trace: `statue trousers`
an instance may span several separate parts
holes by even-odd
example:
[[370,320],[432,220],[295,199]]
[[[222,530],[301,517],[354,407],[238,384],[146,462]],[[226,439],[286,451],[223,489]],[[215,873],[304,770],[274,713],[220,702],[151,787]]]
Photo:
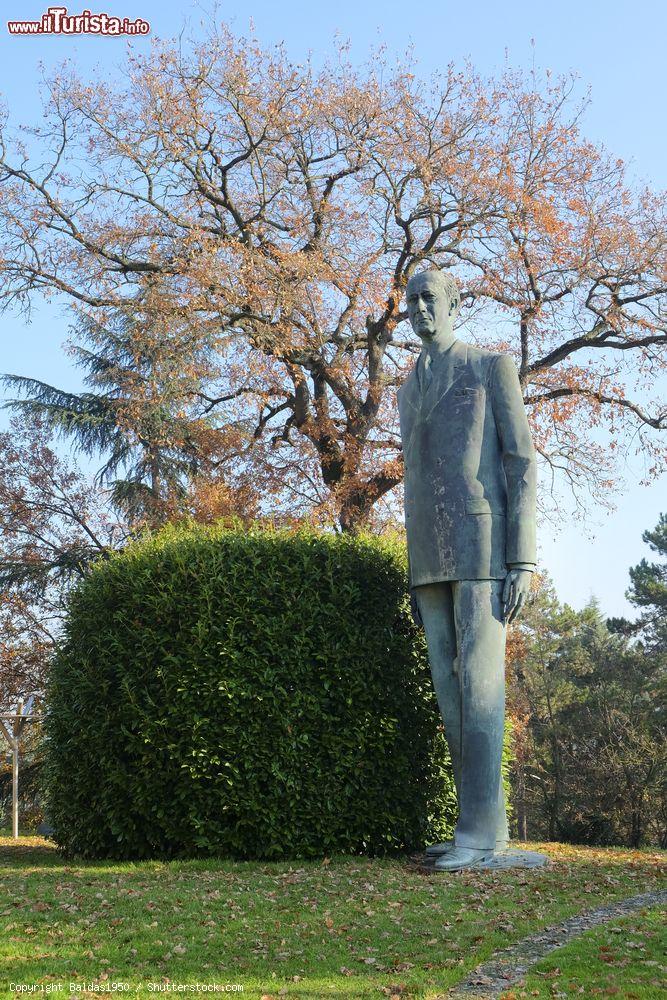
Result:
[[508,831],[501,771],[505,708],[505,682],[504,669],[506,630],[503,614],[503,579],[446,581],[417,586],[414,590],[425,631],[432,676],[451,757],[459,805],[459,816],[454,836],[456,846],[485,850],[502,849],[507,845]]

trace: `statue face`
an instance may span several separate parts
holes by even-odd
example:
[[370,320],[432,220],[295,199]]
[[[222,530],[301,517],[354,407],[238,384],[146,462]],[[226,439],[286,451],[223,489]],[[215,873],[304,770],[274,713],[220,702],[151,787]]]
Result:
[[407,305],[409,318],[414,332],[424,340],[430,340],[438,333],[443,333],[452,329],[454,315],[448,295],[439,280],[425,271],[409,281],[407,292]]

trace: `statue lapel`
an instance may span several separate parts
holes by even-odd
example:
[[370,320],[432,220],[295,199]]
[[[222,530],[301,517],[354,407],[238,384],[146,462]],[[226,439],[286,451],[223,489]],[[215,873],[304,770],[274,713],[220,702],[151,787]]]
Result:
[[421,415],[427,418],[446,396],[465,373],[467,367],[468,347],[465,343],[456,340],[435,370],[431,384],[425,394],[426,411]]
[[398,390],[400,397],[399,402],[400,406],[408,408],[412,411],[418,411],[420,404],[420,388],[417,373],[417,366],[415,364]]

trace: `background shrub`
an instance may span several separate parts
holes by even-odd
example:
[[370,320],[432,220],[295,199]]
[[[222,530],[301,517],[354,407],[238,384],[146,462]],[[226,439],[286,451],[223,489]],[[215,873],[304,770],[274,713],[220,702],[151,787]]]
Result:
[[68,853],[90,857],[131,858],[219,854],[243,859],[320,856],[332,852],[378,853],[417,848],[450,832],[455,812],[455,797],[423,640],[412,624],[407,601],[404,541],[398,538],[331,536],[316,532],[171,525],[98,565],[72,595],[64,640],[52,672],[45,723],[47,804],[57,843]]

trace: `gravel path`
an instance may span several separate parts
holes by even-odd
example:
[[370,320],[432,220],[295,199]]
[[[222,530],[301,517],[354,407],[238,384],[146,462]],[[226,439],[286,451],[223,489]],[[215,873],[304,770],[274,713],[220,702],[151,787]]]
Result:
[[453,988],[446,996],[452,998],[480,998],[497,997],[524,976],[531,966],[553,951],[563,946],[589,929],[642,908],[667,903],[667,890],[646,893],[622,900],[570,918],[522,940],[516,944],[496,953],[490,960],[477,967],[464,982]]

